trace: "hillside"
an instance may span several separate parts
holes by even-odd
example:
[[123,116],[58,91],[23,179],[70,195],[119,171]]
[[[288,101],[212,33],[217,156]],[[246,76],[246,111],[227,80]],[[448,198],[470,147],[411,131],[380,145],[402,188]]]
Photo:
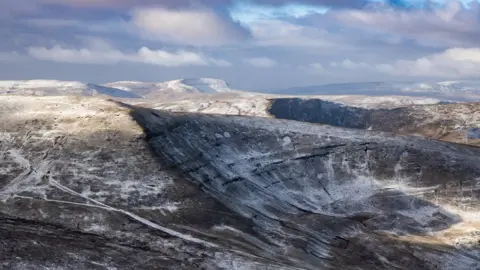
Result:
[[66,96],[97,96],[99,95],[120,98],[140,98],[140,96],[134,93],[125,91],[118,89],[89,83],[85,83],[74,81],[41,80],[40,80],[27,80],[23,81],[0,81],[0,95],[10,95],[33,96],[59,96],[57,95]]
[[199,78],[197,79],[183,79],[164,82],[152,83],[146,82],[124,81],[108,83],[103,85],[73,81],[41,80],[9,81],[0,81],[0,95],[51,96],[59,95],[62,96],[95,96],[100,95],[118,98],[146,98],[175,97],[184,95],[201,94],[212,94],[229,92],[233,92],[225,81],[217,79],[205,78]]
[[476,148],[406,136],[259,117],[242,117],[186,113],[178,114],[138,107],[96,98],[72,97],[0,97],[0,119],[2,123],[0,158],[0,255],[6,269],[50,268],[71,269],[110,269],[115,268],[154,269],[158,268],[203,269],[474,269],[480,267],[479,210],[480,150]]

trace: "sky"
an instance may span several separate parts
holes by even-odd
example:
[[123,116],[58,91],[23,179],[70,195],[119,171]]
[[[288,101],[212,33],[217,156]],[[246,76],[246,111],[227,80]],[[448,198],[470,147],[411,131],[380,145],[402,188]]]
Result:
[[480,3],[476,0],[457,1],[423,0],[227,0],[0,0],[0,80],[41,79],[74,80],[95,83],[102,83],[124,80],[147,81],[162,81],[184,78],[207,77],[224,79],[237,89],[252,90],[270,90],[318,84],[364,81],[432,81],[475,79],[480,78]]

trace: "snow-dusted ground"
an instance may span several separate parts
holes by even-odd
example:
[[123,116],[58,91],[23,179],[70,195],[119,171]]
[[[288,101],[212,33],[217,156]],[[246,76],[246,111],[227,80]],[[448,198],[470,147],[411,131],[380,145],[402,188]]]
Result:
[[385,108],[394,108],[415,105],[420,105],[437,104],[443,102],[452,102],[454,101],[427,97],[399,96],[391,95],[379,96],[357,95],[325,95],[321,96],[309,96],[308,99],[321,99],[334,102],[356,107],[372,109]]
[[140,98],[140,96],[134,93],[125,91],[118,89],[93,84],[74,81],[39,80],[26,80],[24,81],[0,81],[0,95],[21,95],[44,96],[67,95],[90,96],[102,95],[119,98]]
[[202,266],[208,269],[221,269],[216,265],[257,265],[265,267],[265,261],[256,259],[236,251],[228,251],[235,246],[235,236],[229,239],[230,232],[215,233],[215,238],[208,237],[210,226],[223,225],[235,227],[245,221],[175,173],[167,165],[159,163],[147,145],[142,127],[132,120],[129,109],[104,99],[79,97],[40,97],[0,96],[0,269],[99,269],[145,269],[166,268],[197,269]]
[[[241,93],[234,92],[230,93],[221,93],[213,95],[195,95],[191,96],[187,95],[179,96],[164,100],[128,100],[128,103],[140,105],[151,108],[166,110],[173,112],[196,112],[210,114],[239,115],[243,115],[271,117],[268,110],[272,100],[283,98],[296,98],[296,96],[280,95],[273,95],[243,92]],[[301,97],[307,100],[314,99],[318,99],[330,101],[354,107],[371,109],[390,108],[396,108],[414,105],[437,104],[442,100],[430,98],[393,96],[375,97],[349,95],[351,96],[321,96]]]
[[[480,251],[476,245],[478,229],[471,230],[472,224],[479,224],[478,207],[480,172],[480,153],[478,149],[411,137],[398,137],[390,134],[332,127],[264,118],[186,114],[179,115],[147,110],[134,113],[146,129],[153,149],[207,192],[238,212],[250,218],[267,233],[267,239],[279,246],[291,247],[274,252],[290,256],[306,250],[309,254],[302,262],[302,267],[316,269],[328,266],[339,269],[365,269],[369,267],[385,269],[405,264],[399,262],[408,257],[407,253],[413,252],[422,263],[412,268],[441,264],[441,269],[478,267],[477,257]],[[462,255],[441,255],[438,250],[445,250],[463,236],[471,259],[464,260]],[[381,242],[375,233],[386,234],[394,243]],[[367,250],[378,259],[379,264],[369,263],[370,259]],[[328,261],[342,262],[331,265]],[[415,241],[426,243],[419,246]],[[292,244],[291,238],[299,241]],[[409,258],[404,263],[413,263]],[[454,230],[448,229],[457,224]],[[303,251],[296,250],[301,246]]]
[[[150,269],[160,266],[169,269],[319,269],[384,269],[405,268],[476,269],[478,265],[480,154],[478,149],[419,138],[258,117],[247,117],[201,114],[178,114],[129,106],[98,98],[70,97],[8,97],[0,97],[0,257],[5,269],[45,268],[76,269],[114,268]],[[255,113],[255,108],[242,106],[246,112]]]
[[8,81],[0,81],[0,95],[33,95],[37,96],[54,95],[78,95],[82,96],[103,95],[119,98],[141,98],[145,97],[152,98],[160,96],[173,96],[185,94],[197,94],[206,93],[210,94],[230,92],[234,92],[225,81],[217,79],[205,78],[197,79],[183,79],[164,82],[156,82],[152,83],[146,82],[124,81],[109,83],[102,85],[72,81],[42,80]]
[[[149,100],[156,100],[163,103],[172,100],[184,99],[184,104],[188,103],[187,99],[190,98],[193,103],[198,96],[203,100],[210,99],[215,100],[217,95],[224,95],[219,98],[224,101],[228,97],[232,97],[231,102],[237,102],[243,98],[254,98],[256,103],[262,98],[276,98],[293,97],[304,93],[304,91],[291,91],[285,95],[258,93],[234,90],[223,80],[208,78],[198,78],[196,79],[182,79],[164,82],[147,82],[123,81],[108,83],[101,85],[71,81],[40,80],[20,81],[0,81],[0,95],[34,95],[38,96],[47,95],[103,95],[118,98],[145,98]],[[442,93],[448,93],[448,95],[437,97],[438,92],[435,88],[422,87],[423,91],[408,90],[396,91],[397,86],[393,84],[392,91],[387,91],[389,84],[381,83],[381,91],[373,89],[362,84],[348,84],[347,91],[325,91],[312,91],[309,95],[301,97],[308,99],[323,99],[353,106],[368,108],[388,108],[421,104],[433,104],[441,102],[452,102],[465,101],[466,94],[476,93],[473,87],[453,87],[454,83],[447,85],[447,83],[439,84],[454,90],[442,90]],[[241,100],[242,106],[251,106],[248,100]],[[192,105],[188,105],[189,110],[193,110]],[[218,110],[225,111],[224,107]],[[197,110],[203,110],[200,106]]]

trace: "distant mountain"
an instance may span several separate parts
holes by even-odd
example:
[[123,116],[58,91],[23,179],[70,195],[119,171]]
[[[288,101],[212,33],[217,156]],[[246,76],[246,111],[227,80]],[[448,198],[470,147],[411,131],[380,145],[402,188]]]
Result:
[[122,81],[104,84],[104,86],[128,91],[146,97],[154,97],[160,95],[189,94],[207,93],[210,94],[218,93],[233,92],[226,81],[218,79],[208,78],[195,78],[190,79],[182,79],[163,82],[150,82]]
[[0,95],[23,95],[46,96],[71,95],[86,96],[94,96],[103,95],[120,98],[141,98],[137,94],[119,89],[93,84],[74,81],[41,80],[23,80],[19,81],[0,81]]
[[46,96],[68,95],[83,96],[91,96],[104,95],[119,98],[141,98],[145,97],[152,98],[168,95],[166,96],[189,94],[210,94],[230,92],[234,92],[224,80],[209,78],[195,78],[190,79],[182,79],[163,82],[148,82],[126,81],[113,82],[102,85],[72,81],[44,80],[38,80],[0,81],[0,95],[23,95]]
[[270,93],[296,95],[364,95],[379,96],[390,95],[413,96],[422,96],[461,101],[480,101],[480,81],[445,81],[432,83],[422,82],[364,82],[344,83],[320,85],[300,87],[296,87],[280,90],[271,91]]
[[108,83],[102,85],[73,81],[43,80],[0,81],[0,95],[63,96],[67,95],[82,96],[105,96],[117,98],[145,98],[151,100],[172,100],[172,98],[196,97],[205,96],[211,98],[212,94],[225,97],[231,96],[235,98],[241,96],[247,99],[258,96],[266,98],[274,98],[280,95],[293,97],[301,95],[307,98],[318,98],[351,105],[370,108],[405,106],[417,104],[426,104],[480,101],[480,81],[453,81],[432,83],[386,82],[371,82],[347,83],[291,88],[262,94],[236,90],[232,89],[225,80],[211,78],[189,78],[160,82],[121,81]]

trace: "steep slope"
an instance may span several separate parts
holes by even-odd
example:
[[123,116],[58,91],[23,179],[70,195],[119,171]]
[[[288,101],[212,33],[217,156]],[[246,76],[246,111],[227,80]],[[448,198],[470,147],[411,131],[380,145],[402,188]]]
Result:
[[233,91],[225,81],[217,79],[207,78],[200,78],[196,79],[184,79],[155,83],[127,81],[113,82],[104,85],[108,87],[112,87],[135,93],[142,96],[150,98],[181,95],[184,94],[211,94],[229,92]]
[[140,98],[140,96],[136,94],[118,89],[87,83],[87,84],[79,82],[73,81],[40,80],[39,80],[28,80],[24,81],[0,81],[0,95],[21,95],[44,96],[50,96],[61,95],[65,96],[69,95],[80,96],[95,96],[100,95],[121,98]]
[[2,129],[0,135],[0,256],[5,269],[49,268],[78,269],[341,269],[473,269],[479,268],[479,242],[480,149],[410,137],[263,118],[170,113],[120,104],[99,99],[72,97],[0,97]]
[[145,136],[140,126],[131,119],[128,110],[106,100],[77,97],[11,97],[0,97],[0,237],[0,263],[2,269],[173,269],[198,269],[202,267],[209,269],[233,269],[254,263],[260,267],[267,262],[270,266],[280,264],[269,260],[250,256],[233,250],[248,250],[253,253],[258,248],[254,240],[238,241],[243,237],[236,232],[250,233],[251,222],[227,208],[184,179],[182,175],[157,160],[144,140]]
[[432,83],[426,82],[367,82],[345,83],[331,84],[291,88],[281,90],[273,91],[273,93],[284,94],[307,95],[364,95],[377,96],[394,95],[420,97],[429,97],[459,101],[480,101],[480,81],[447,81],[445,82],[436,82]]
[[[138,109],[132,113],[147,130],[150,144],[159,155],[205,191],[242,215],[250,217],[264,236],[279,247],[271,247],[275,252],[289,259],[291,264],[308,269],[330,268],[343,269],[427,268],[464,269],[479,267],[478,238],[472,230],[478,223],[478,217],[473,217],[478,210],[480,166],[480,149],[459,146],[410,137],[399,137],[383,134],[259,118],[249,118],[171,114]],[[456,251],[451,245],[454,238],[464,243],[464,247]],[[469,230],[462,238],[453,232]]]
[[283,98],[285,99],[273,99],[268,111],[276,118],[293,120],[324,124],[343,127],[384,131],[407,135],[419,135],[435,139],[453,142],[470,144],[480,146],[480,141],[477,130],[480,126],[480,103],[439,104],[435,105],[413,106],[390,109],[369,109],[347,106],[341,104],[315,99]]

